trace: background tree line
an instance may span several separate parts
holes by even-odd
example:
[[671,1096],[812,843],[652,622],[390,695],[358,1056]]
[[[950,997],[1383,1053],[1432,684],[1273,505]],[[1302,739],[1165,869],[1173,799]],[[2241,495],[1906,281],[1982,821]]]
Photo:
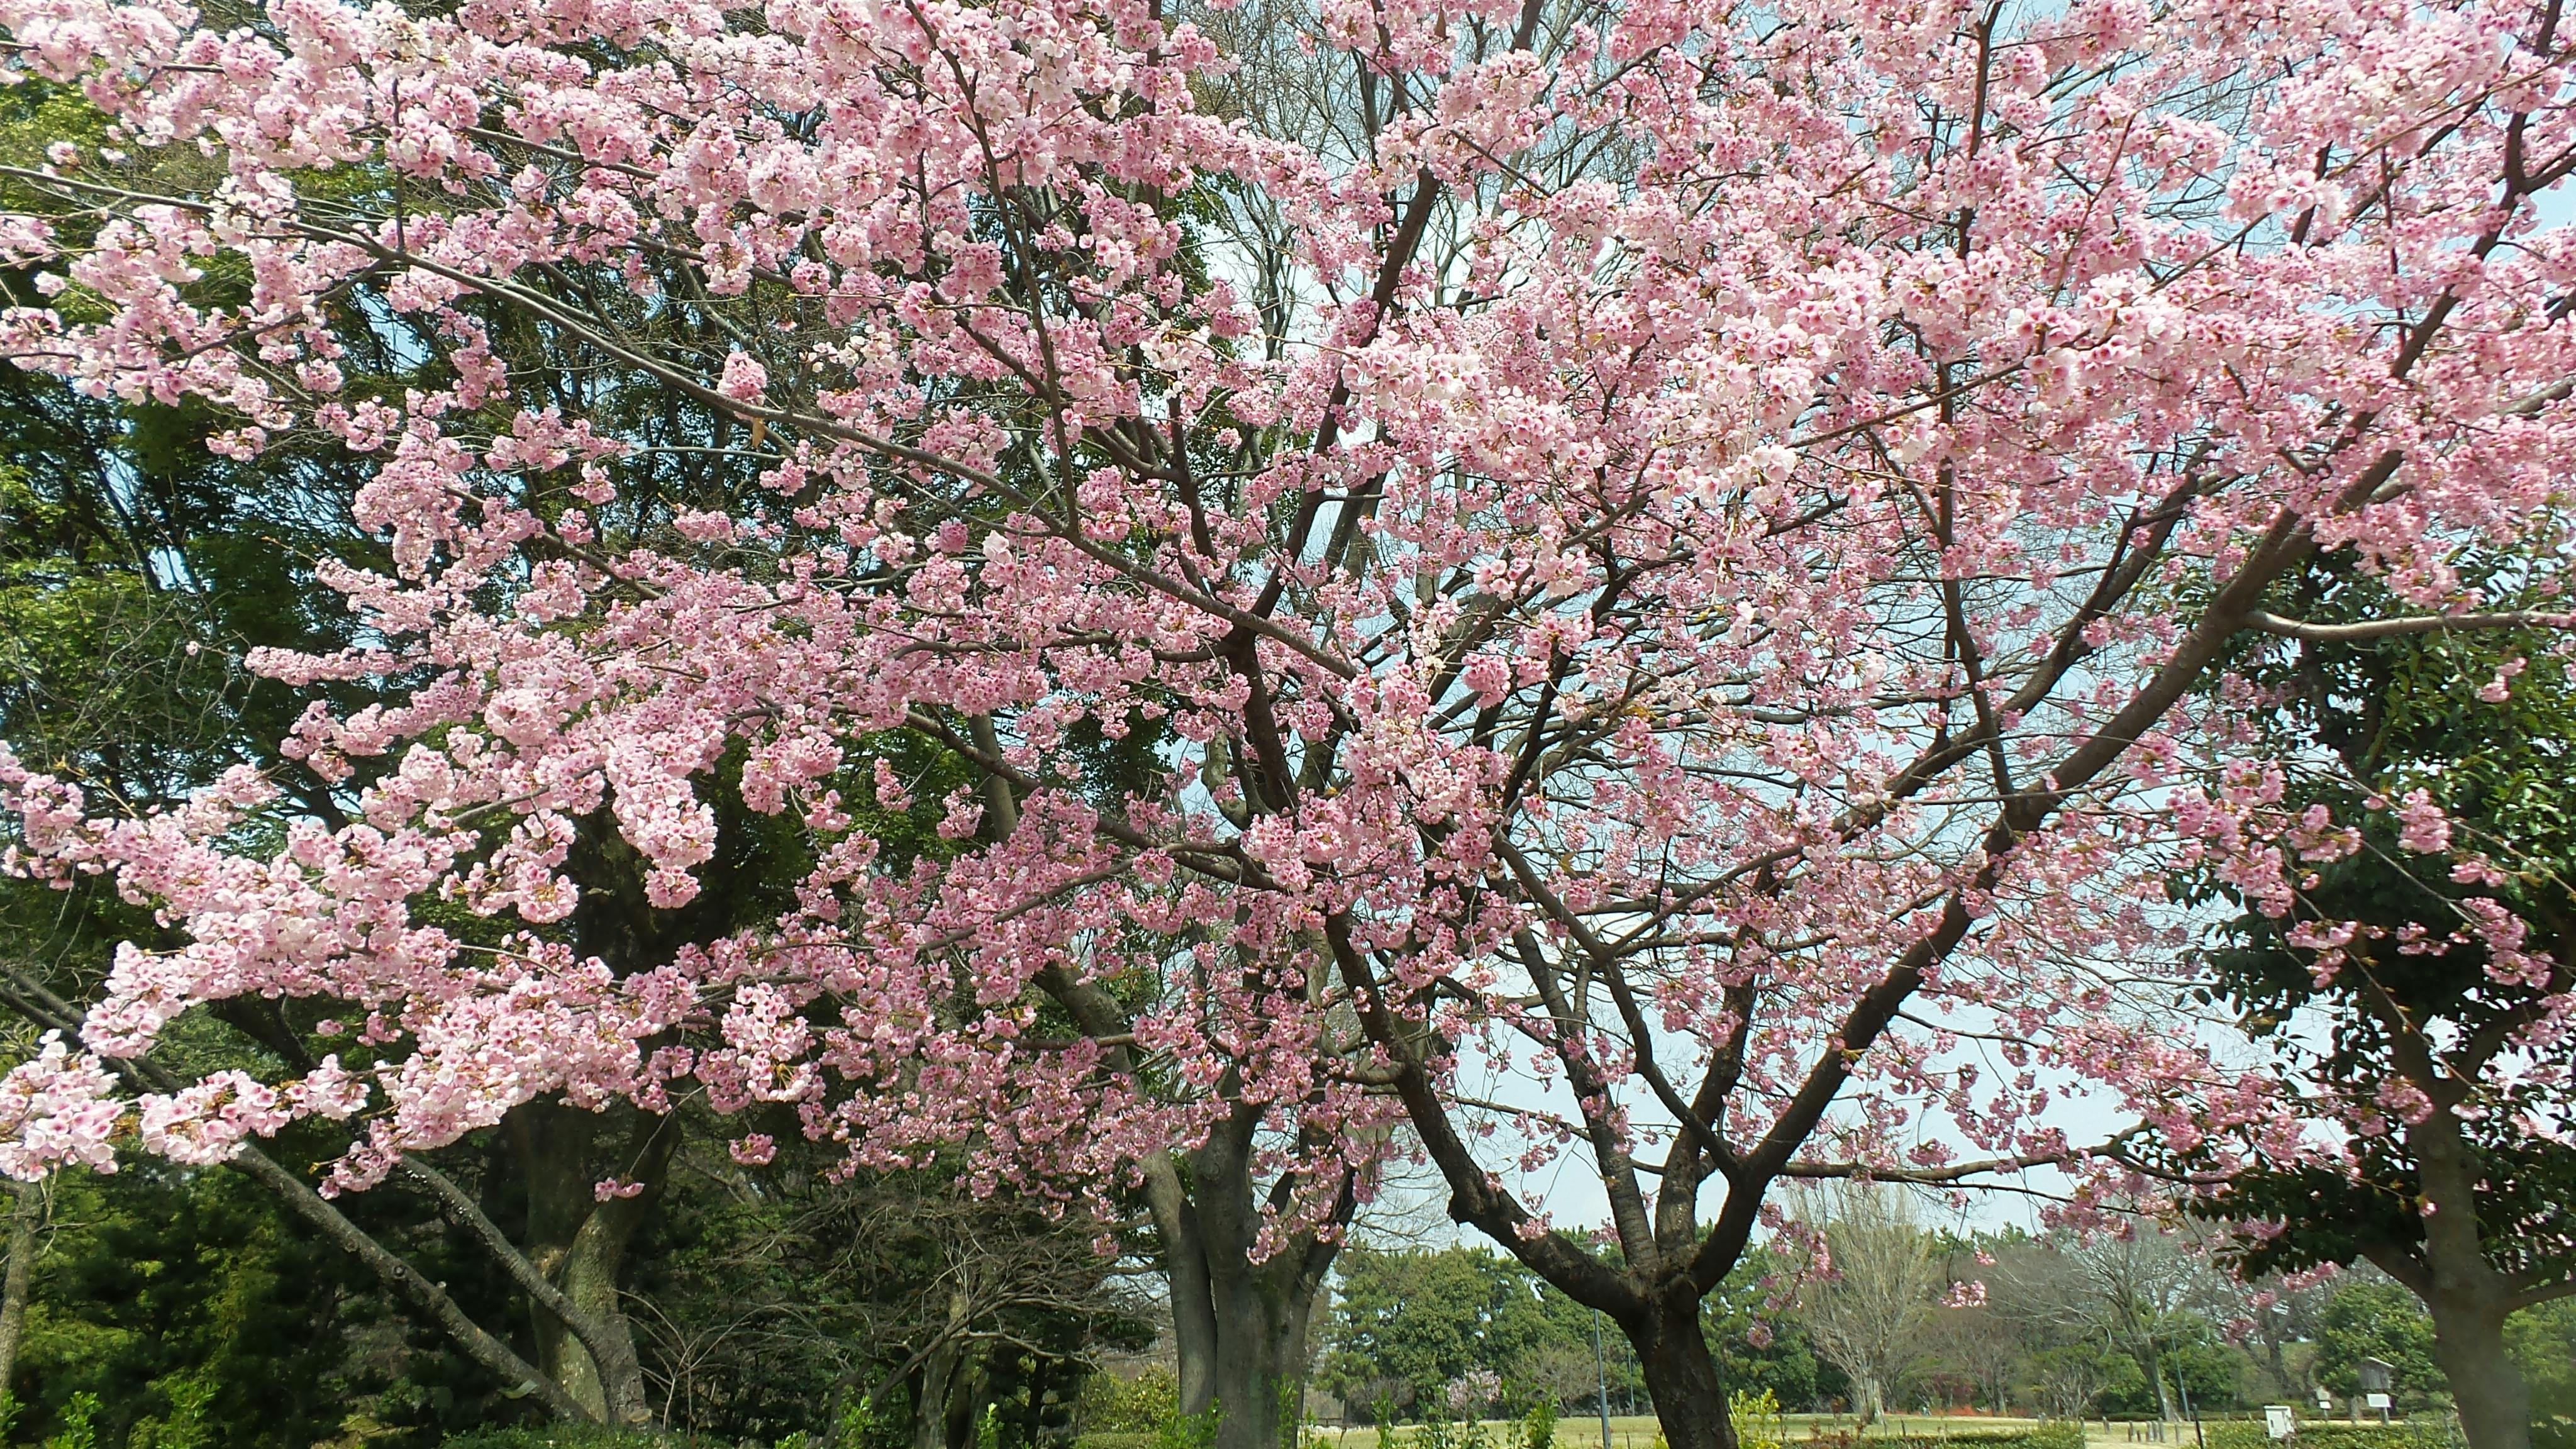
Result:
[[[2451,1387],[2433,1354],[2433,1322],[2403,1286],[2367,1268],[2301,1286],[2239,1281],[2218,1255],[2224,1243],[2208,1234],[2157,1230],[2090,1236],[2005,1230],[1947,1231],[1916,1224],[1895,1192],[1846,1192],[1822,1217],[1833,1270],[1819,1275],[1781,1243],[1741,1267],[1710,1300],[1705,1327],[1733,1384],[1772,1395],[1786,1411],[1849,1414],[1974,1411],[2012,1417],[2143,1419],[2239,1414],[2269,1402],[2315,1406],[2320,1389],[2348,1414],[2367,1358],[2392,1364],[2397,1413],[2439,1410],[2451,1404]],[[1506,1396],[1548,1400],[1567,1413],[1591,1413],[1605,1384],[1613,1413],[1625,1413],[1643,1394],[1633,1358],[1609,1332],[1597,1370],[1592,1316],[1515,1263],[1477,1246],[1345,1250],[1314,1378],[1357,1422],[1441,1412],[1447,1388],[1478,1369],[1498,1373]],[[2512,1355],[2536,1387],[2542,1421],[2576,1420],[2576,1311],[2562,1303],[2526,1312],[2513,1322]]]

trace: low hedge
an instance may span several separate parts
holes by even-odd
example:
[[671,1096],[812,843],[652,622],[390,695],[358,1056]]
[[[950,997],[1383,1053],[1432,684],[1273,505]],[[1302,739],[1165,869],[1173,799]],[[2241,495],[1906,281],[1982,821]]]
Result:
[[1800,1449],[1805,1444],[1849,1445],[1851,1449],[1977,1449],[2084,1449],[2085,1439],[2081,1426],[2070,1422],[2052,1422],[2024,1428],[1966,1430],[1954,1433],[1856,1436],[1846,1432],[1803,1441],[1793,1436],[1784,1441],[1783,1449]]
[[[2296,1449],[2460,1449],[2464,1442],[2454,1422],[2446,1418],[2390,1422],[2386,1424],[2312,1420],[2299,1422],[2290,1444]],[[2221,1421],[2205,1423],[2202,1429],[2208,1449],[2272,1449],[2267,1424],[2257,1421]]]

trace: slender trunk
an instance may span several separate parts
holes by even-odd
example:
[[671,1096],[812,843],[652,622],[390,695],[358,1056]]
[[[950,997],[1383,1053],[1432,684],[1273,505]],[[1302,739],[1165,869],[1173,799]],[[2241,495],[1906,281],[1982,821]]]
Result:
[[2505,1347],[2505,1310],[2491,1302],[2469,1302],[2438,1295],[2427,1304],[2435,1329],[2435,1355],[2451,1384],[2464,1435],[2471,1449],[2530,1449],[2530,1404],[2527,1384]]
[[1685,1293],[1668,1293],[1651,1302],[1641,1316],[1620,1322],[1634,1348],[1664,1439],[1671,1449],[1737,1449],[1725,1389],[1702,1330],[1698,1297]]
[[43,1185],[24,1181],[13,1183],[15,1201],[10,1224],[5,1275],[0,1275],[0,1398],[8,1395],[28,1307],[31,1276],[43,1206]]
[[[550,1103],[534,1103],[510,1113],[511,1140],[528,1190],[528,1257],[599,1330],[607,1352],[596,1355],[562,1318],[540,1304],[531,1304],[540,1366],[593,1416],[610,1424],[641,1424],[651,1420],[649,1396],[619,1293],[626,1251],[656,1197],[678,1134],[670,1117],[641,1117],[606,1160],[594,1160],[593,1146],[609,1116]],[[644,1185],[634,1196],[599,1198],[596,1184],[609,1177]]]
[[978,1440],[978,1431],[987,1403],[988,1378],[982,1360],[966,1356],[951,1379],[949,1388],[946,1449],[973,1449]]

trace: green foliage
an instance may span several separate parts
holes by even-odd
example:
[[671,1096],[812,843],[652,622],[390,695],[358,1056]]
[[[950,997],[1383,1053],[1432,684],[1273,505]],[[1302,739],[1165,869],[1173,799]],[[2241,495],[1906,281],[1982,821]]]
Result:
[[83,1391],[70,1396],[60,1417],[61,1429],[44,1441],[44,1449],[97,1449],[98,1441],[95,1422],[102,1406],[97,1395]]
[[592,1425],[549,1423],[540,1425],[485,1427],[450,1436],[442,1442],[441,1449],[667,1449],[667,1441],[649,1433]]
[[1085,1384],[1080,1397],[1079,1415],[1087,1431],[1116,1435],[1148,1435],[1178,1414],[1178,1380],[1171,1370],[1156,1364],[1129,1378],[1103,1371],[1093,1374]]
[[67,1432],[83,1413],[100,1443],[138,1449],[298,1449],[333,1437],[352,1410],[390,1411],[383,1401],[407,1363],[402,1332],[345,1255],[286,1220],[262,1189],[232,1172],[190,1170],[138,1159],[111,1177],[66,1174],[54,1182],[53,1230],[35,1270],[17,1386],[29,1414],[21,1429],[41,1439]]
[[2411,1293],[2393,1282],[2354,1282],[2336,1293],[2320,1316],[2317,1370],[2324,1384],[2341,1397],[2360,1392],[2358,1365],[2365,1358],[2378,1358],[2392,1365],[2392,1391],[2400,1411],[2447,1399],[2448,1382],[2434,1357],[2434,1327]]
[[164,1379],[156,1386],[169,1403],[171,1411],[164,1417],[146,1417],[137,1421],[127,1437],[127,1449],[208,1449],[215,1441],[215,1427],[208,1416],[219,1392],[217,1384],[201,1370]]
[[1179,1413],[1177,1380],[1169,1369],[1156,1365],[1129,1379],[1103,1372],[1094,1374],[1081,1393],[1080,1418],[1085,1430],[1076,1440],[1077,1449],[1205,1449],[1214,1444],[1221,1412],[1214,1408],[1196,1416]]
[[1538,1361],[1549,1348],[1576,1367],[1588,1387],[1592,1365],[1591,1315],[1513,1260],[1476,1248],[1463,1247],[1434,1251],[1385,1251],[1356,1246],[1344,1249],[1338,1264],[1339,1288],[1327,1331],[1328,1347],[1318,1382],[1350,1402],[1389,1402],[1395,1410],[1427,1410],[1449,1382],[1478,1369],[1498,1370],[1509,1382],[1564,1394],[1550,1379],[1570,1377]]
[[2576,1449],[2576,1298],[2563,1298],[2516,1313],[2507,1323],[2508,1349],[2523,1372],[2531,1397],[2531,1418],[2534,1449]]
[[[2294,766],[2285,806],[2324,805],[2341,821],[2366,820],[2359,852],[2316,864],[2293,913],[2278,919],[2244,908],[2210,956],[2215,991],[2253,1037],[2278,1037],[2298,1021],[2300,1050],[2316,1052],[2321,1083],[2357,1104],[2406,1074],[2394,1019],[2441,1039],[2502,1044],[2540,994],[2489,979],[2484,946],[2469,938],[2432,952],[2406,944],[2419,933],[2442,941],[2460,928],[2462,898],[2490,894],[2535,927],[2533,950],[2563,958],[2576,904],[2576,802],[2564,787],[2576,758],[2576,685],[2549,651],[2549,637],[2508,630],[2429,633],[2356,642],[2306,643],[2239,661],[2244,676],[2283,702],[2262,723],[2267,754]],[[2217,1220],[2278,1222],[2284,1231],[2240,1243],[2247,1270],[2258,1273],[2422,1252],[2421,1179],[2405,1131],[2354,1137],[2351,1165],[2242,1176],[2201,1208]],[[2576,1149],[2524,1128],[2525,1119],[2569,1128],[2564,1103],[2509,1091],[2493,1068],[2491,1044],[2475,1057],[2445,1052],[2446,1069],[2475,1076],[2489,1110],[2456,1127],[2475,1162],[2481,1241],[2492,1267],[2533,1284],[2568,1280],[2576,1263]],[[2403,610],[2378,583],[2329,566],[2304,579],[2287,610],[2328,623]],[[2355,945],[2359,964],[2321,983],[2288,933],[2310,918],[2356,921],[2380,933]],[[2388,813],[2364,808],[2370,796],[2396,799],[2421,788],[2452,820],[2452,850],[2421,855],[2404,848]],[[2462,883],[2451,876],[2459,856],[2474,851],[2503,871],[2502,884]],[[2517,585],[2503,570],[2471,568],[2469,582],[2507,599]],[[2186,882],[2195,898],[2250,904],[2219,881]],[[2507,669],[2519,669],[2502,700],[2480,696]]]
[[1554,1449],[1557,1423],[1557,1411],[1552,1401],[1543,1397],[1523,1416],[1519,1449]]
[[1781,1449],[1786,1437],[1786,1429],[1777,1399],[1768,1388],[1757,1392],[1737,1391],[1729,1397],[1729,1417],[1740,1449]]

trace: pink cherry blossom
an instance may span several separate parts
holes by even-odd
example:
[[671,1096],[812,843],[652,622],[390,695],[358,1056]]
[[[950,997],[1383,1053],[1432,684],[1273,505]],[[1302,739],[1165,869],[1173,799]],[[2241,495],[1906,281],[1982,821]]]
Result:
[[[313,703],[284,752],[350,806],[346,825],[299,819],[255,778],[141,819],[0,755],[14,871],[110,875],[182,944],[124,953],[82,1031],[7,1078],[8,1171],[105,1163],[120,1134],[197,1158],[305,1115],[350,1120],[349,1187],[540,1098],[785,1112],[863,1165],[964,1145],[972,1181],[1096,1198],[1224,1141],[1263,1184],[1259,1250],[1329,1241],[1408,1121],[1464,1219],[1620,1321],[1724,1271],[1780,1177],[1852,1169],[1942,1183],[2088,1157],[2068,1123],[2106,1102],[2172,1144],[2326,1161],[2274,1074],[2229,1066],[2169,1016],[2192,971],[2166,879],[2196,868],[2283,912],[2356,823],[2289,811],[2288,768],[2251,748],[2251,689],[2223,661],[2324,627],[2278,614],[2283,583],[2332,554],[2383,580],[2406,613],[2362,627],[2564,629],[2565,481],[2576,461],[2576,237],[2542,208],[2576,161],[2576,85],[2550,9],[2522,0],[1823,7],[1321,5],[1278,45],[1224,10],[1087,0],[907,6],[780,0],[763,10],[480,0],[437,15],[282,0],[239,29],[154,0],[0,0],[26,72],[81,90],[123,147],[211,154],[148,196],[78,170],[16,178],[69,215],[0,216],[0,250],[46,267],[48,305],[0,316],[8,356],[101,397],[198,401],[235,419],[228,449],[323,438],[372,460],[352,507],[390,562],[320,569],[367,632],[348,652],[252,660],[282,682],[376,690],[372,705]],[[698,906],[735,808],[795,834],[794,905],[615,970],[563,945],[590,827],[633,850],[649,910]],[[107,1076],[195,1006],[252,994],[314,998],[361,1029],[347,1069],[120,1102]],[[691,441],[631,437],[591,394],[540,388],[488,320],[505,314],[690,415]],[[450,364],[452,387],[352,400],[345,358],[388,327]],[[1619,1271],[1551,1234],[1538,1187],[1573,1158],[1607,1195]],[[2521,924],[2491,911],[2463,925],[2515,979],[2542,979]],[[655,480],[658,447],[731,471],[676,505]],[[916,810],[928,843],[897,861],[859,812]],[[2464,549],[2522,560],[2503,586],[2463,582]],[[2444,849],[2440,812],[2406,801],[2406,847]],[[309,179],[351,165],[395,178],[355,199]],[[2095,1160],[2069,1213],[2098,1212],[2120,1169]],[[2540,1052],[2576,1017],[2560,1002],[2527,1029]],[[284,843],[253,851],[232,826],[258,813]]]

